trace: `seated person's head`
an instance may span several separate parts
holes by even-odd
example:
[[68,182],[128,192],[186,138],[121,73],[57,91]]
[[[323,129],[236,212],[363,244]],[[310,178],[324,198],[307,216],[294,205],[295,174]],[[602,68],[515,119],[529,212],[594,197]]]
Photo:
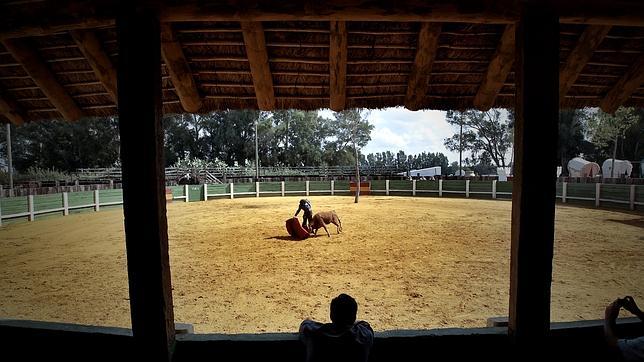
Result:
[[332,300],[330,308],[330,317],[332,322],[336,325],[345,326],[354,324],[356,319],[357,311],[357,305],[356,301],[352,297],[348,295],[343,293],[337,297]]

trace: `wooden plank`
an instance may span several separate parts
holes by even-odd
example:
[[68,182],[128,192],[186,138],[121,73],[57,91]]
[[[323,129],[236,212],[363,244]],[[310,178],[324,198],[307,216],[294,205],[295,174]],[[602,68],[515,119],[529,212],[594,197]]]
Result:
[[635,62],[617,82],[609,92],[603,98],[600,103],[600,107],[604,112],[613,113],[644,83],[644,55],[641,55]]
[[346,22],[342,21],[330,21],[330,28],[329,68],[330,74],[329,82],[330,100],[330,109],[334,111],[340,111],[344,110],[346,102],[346,80],[348,48],[347,47],[348,42],[347,35]]
[[153,12],[132,6],[124,9],[117,22],[117,35],[119,47],[118,84],[118,103],[121,152],[123,196],[123,206],[132,328],[137,357],[132,359],[147,359],[167,362],[171,361],[175,338],[168,246],[165,193],[165,181],[163,157],[163,138],[161,88],[161,44],[159,35],[160,27],[157,16]]
[[516,27],[513,23],[512,25],[506,25],[495,53],[493,56],[484,79],[481,84],[474,99],[474,106],[480,110],[485,111],[489,110],[494,104],[496,97],[503,86],[512,68],[515,58],[515,39]]
[[173,85],[183,107],[186,112],[194,113],[198,112],[202,105],[202,101],[199,95],[198,89],[188,62],[185,57],[180,43],[178,42],[170,23],[161,23],[161,45],[162,55],[170,76]]
[[70,34],[87,60],[94,72],[94,73],[105,88],[114,102],[117,103],[117,81],[116,70],[107,54],[105,52],[97,36],[93,31],[73,30]]
[[[476,23],[511,24],[519,19],[521,0],[473,1],[445,0],[428,1],[420,0],[399,0],[395,2],[385,2],[366,0],[292,1],[274,0],[259,0],[250,2],[243,0],[217,1],[187,0],[181,1],[166,0],[154,2],[159,8],[161,20],[170,22],[179,21],[328,21],[332,20],[353,21],[387,21],[410,22],[418,21]],[[0,39],[51,34],[76,29],[89,29],[113,26],[120,0],[63,0],[30,2],[28,6],[18,1],[0,3]],[[606,1],[602,0],[571,0],[554,2],[563,23],[618,25],[627,26],[644,26],[644,2],[637,0]]]
[[418,36],[418,43],[416,56],[409,76],[405,102],[405,107],[411,110],[417,110],[423,106],[424,99],[428,89],[428,84],[431,73],[432,66],[436,55],[438,44],[438,40],[441,30],[441,25],[436,23],[429,23],[425,22],[421,24],[421,29]]
[[595,25],[587,26],[581,35],[575,47],[569,55],[565,65],[561,69],[559,75],[559,91],[560,101],[564,100],[567,93],[574,83],[594,52],[603,40],[610,30],[612,26]]
[[509,333],[520,359],[546,352],[537,347],[542,346],[549,333],[550,321],[550,296],[551,290],[556,184],[556,142],[543,142],[543,140],[556,140],[558,135],[559,92],[559,29],[556,12],[534,1],[528,1],[516,34],[516,75],[517,87],[515,112],[515,163],[512,198],[510,299],[509,314]]
[[63,87],[57,81],[53,74],[39,56],[32,46],[26,40],[18,39],[7,39],[2,41],[3,44],[15,59],[22,65],[25,70],[46,96],[55,107],[57,111],[61,113],[66,120],[73,121],[80,119],[82,116],[82,112],[71,97],[67,93]]
[[7,96],[0,93],[0,113],[8,119],[12,123],[17,126],[23,125],[25,121],[25,117],[22,111],[16,102],[15,102]]
[[272,76],[270,69],[263,28],[261,22],[253,22],[243,21],[241,24],[247,56],[251,70],[258,106],[260,110],[271,110],[275,108],[275,100]]
[[114,102],[117,103],[116,78],[116,69],[103,49],[100,41],[93,31],[81,30],[72,30],[70,34],[87,60],[94,73]]

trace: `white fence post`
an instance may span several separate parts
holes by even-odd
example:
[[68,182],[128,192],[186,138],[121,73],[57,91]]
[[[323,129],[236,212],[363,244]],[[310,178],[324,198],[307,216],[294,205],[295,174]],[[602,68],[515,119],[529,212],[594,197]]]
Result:
[[97,213],[100,209],[100,203],[99,194],[99,190],[97,189],[98,190],[94,190],[94,208]]
[[285,195],[285,182],[283,181],[281,181],[281,196],[284,197]]
[[330,187],[332,197],[334,194],[334,180],[329,181],[331,182]]
[[470,182],[469,178],[467,181],[466,179],[466,197],[469,198]]
[[62,194],[63,208],[63,214],[64,216],[68,216],[69,214],[68,197],[68,193],[67,192],[63,192]]
[[184,185],[185,202],[189,202],[189,185],[185,184],[187,185]]
[[207,201],[208,199],[208,188],[207,190],[208,184],[206,183],[204,183],[203,188],[204,186],[203,201]]
[[595,192],[595,206],[598,207],[600,206],[600,188],[601,184],[600,183],[596,183]]
[[33,195],[28,195],[28,210],[29,214],[28,219],[30,221],[34,221],[35,216],[34,211],[34,202]]
[[439,197],[442,197],[443,191],[443,179],[439,179]]
[[230,199],[234,199],[234,184],[232,181],[230,184]]
[[260,194],[259,187],[259,182],[257,181],[256,180],[255,185],[256,196],[258,199]]
[[497,184],[497,180],[493,180],[492,183],[492,198],[495,199],[497,198],[496,191]]
[[412,195],[415,196],[416,196],[416,181],[418,181],[414,179],[413,181],[412,179]]
[[634,210],[635,208],[635,185],[633,184],[631,185],[630,186],[630,193],[629,200],[630,210]]
[[309,180],[307,180],[306,182],[305,180],[306,190],[306,196],[309,196],[310,192],[309,190],[310,190]]
[[566,203],[567,191],[567,182],[563,182],[562,185],[562,203]]
[[[390,193],[389,184],[389,180],[386,180],[386,195],[388,196]],[[358,182],[358,186],[359,188],[359,184]]]

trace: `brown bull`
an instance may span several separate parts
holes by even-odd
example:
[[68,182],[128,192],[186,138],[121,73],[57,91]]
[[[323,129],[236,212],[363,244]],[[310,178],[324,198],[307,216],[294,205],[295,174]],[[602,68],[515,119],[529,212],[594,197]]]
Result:
[[335,211],[327,211],[323,212],[319,212],[314,215],[310,224],[311,231],[316,234],[318,229],[323,227],[326,232],[330,238],[330,234],[326,226],[328,224],[332,224],[336,225],[338,235],[342,230],[342,225],[340,220],[338,216]]

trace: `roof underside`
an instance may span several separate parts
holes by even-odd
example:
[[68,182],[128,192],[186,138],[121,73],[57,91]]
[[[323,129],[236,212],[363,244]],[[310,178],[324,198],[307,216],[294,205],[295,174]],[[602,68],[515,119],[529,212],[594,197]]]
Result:
[[[332,49],[337,33],[336,21],[262,21],[253,31],[264,41],[268,67],[249,57],[246,43],[251,39],[238,21],[192,21],[169,23],[174,40],[190,70],[182,78],[193,77],[194,97],[201,102],[199,112],[233,109],[258,109],[258,76],[273,89],[269,91],[273,103],[261,109],[309,109],[330,108],[332,93],[341,93],[343,108],[378,108],[404,106],[414,109],[437,109],[441,110],[514,106],[515,80],[513,65],[508,65],[506,71],[496,70],[502,62],[513,61],[514,45],[513,25],[442,22],[437,30],[427,30],[421,22],[342,21],[345,43],[339,42],[346,60],[340,59],[340,66],[346,67],[339,77],[331,71],[330,63],[338,53]],[[103,77],[99,75],[72,31],[59,31],[51,34],[2,39],[0,46],[0,101],[5,100],[5,106],[0,108],[0,120],[13,121],[9,111],[16,111],[26,121],[66,118],[59,102],[52,102],[51,90],[43,88],[43,82],[7,42],[16,41],[31,50],[45,67],[84,116],[111,116],[117,113],[116,103]],[[573,77],[561,103],[562,107],[600,106],[607,96],[619,93],[614,87],[631,88],[619,103],[628,106],[644,107],[644,88],[640,82],[633,86],[633,78],[640,79],[644,62],[644,26],[604,26],[600,30],[584,24],[560,24],[560,79]],[[162,66],[163,107],[164,113],[179,113],[187,111],[181,97],[190,96],[175,87],[168,67],[164,62]],[[92,33],[114,69],[118,69],[118,47],[114,25],[83,30]],[[414,84],[420,84],[423,92],[414,107],[409,107],[408,93]],[[475,100],[483,85],[494,94],[485,107]],[[429,53],[429,63],[418,56],[419,51]],[[438,38],[434,42],[426,35],[433,31]],[[503,52],[503,47],[512,49],[509,56]],[[505,33],[512,33],[510,45]]]

